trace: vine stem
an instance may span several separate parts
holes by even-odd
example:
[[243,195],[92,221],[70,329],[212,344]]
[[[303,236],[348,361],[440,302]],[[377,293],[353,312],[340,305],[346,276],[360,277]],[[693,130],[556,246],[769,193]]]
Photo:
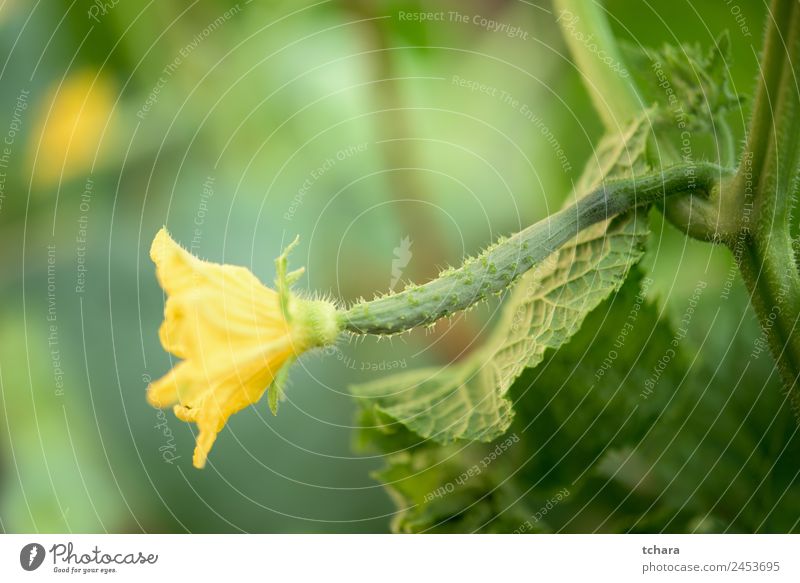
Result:
[[677,193],[708,194],[717,185],[724,170],[714,163],[677,166],[652,174],[607,183],[577,201],[572,205],[534,224],[489,248],[477,257],[466,260],[460,268],[444,272],[436,279],[424,285],[411,285],[400,293],[357,304],[339,314],[340,325],[348,331],[359,334],[394,334],[419,326],[433,323],[443,317],[451,315],[504,290],[515,282],[519,277],[588,227],[637,207],[659,201]]
[[627,70],[623,59],[601,6],[593,0],[553,0],[557,13],[556,17],[568,46],[592,99],[595,109],[600,116],[607,131],[618,131],[626,126],[627,122],[644,112],[645,108],[633,79]]
[[[686,169],[674,169],[630,181],[609,184],[591,193],[571,206],[529,227],[510,238],[491,247],[478,257],[466,260],[460,269],[443,272],[440,277],[422,286],[410,286],[401,293],[358,303],[339,315],[341,326],[354,334],[392,334],[434,322],[443,317],[464,309],[508,287],[522,274],[578,234],[581,229],[642,204],[658,201],[668,195],[687,190]],[[596,108],[600,113],[607,131],[618,131],[645,109],[627,70],[613,75],[602,58],[610,57],[612,62],[623,63],[601,8],[592,2],[584,0],[556,0],[557,17],[590,91]],[[719,177],[719,167],[706,167],[708,179]],[[694,188],[703,189],[702,180],[696,178]],[[606,54],[591,51],[591,46],[600,47]]]
[[[800,377],[800,335],[797,330],[800,314],[800,278],[790,232],[790,223],[800,165],[800,95],[798,85],[798,72],[800,68],[800,5],[794,0],[773,0],[770,8],[759,81],[743,159],[734,183],[734,190],[740,201],[738,207],[741,227],[738,239],[730,244],[736,258],[766,339],[775,358],[784,384],[790,392],[795,413],[800,417],[800,396],[798,392]],[[743,210],[752,209],[752,221]]]
[[[602,4],[597,0],[554,0],[558,22],[598,114],[603,121],[607,132],[617,132],[631,119],[645,113],[647,108],[634,79],[630,74],[607,20]],[[708,197],[680,196],[671,198],[659,208],[669,222],[690,236],[705,241],[719,242],[731,238],[738,227],[719,212],[722,205],[719,197],[728,189],[721,186]],[[648,164],[654,168],[667,167],[684,162],[673,144],[660,142],[654,133],[649,136],[645,156]],[[733,147],[724,149],[733,152]],[[721,127],[727,129],[727,125],[723,123]]]
[[[800,93],[797,76],[800,65],[800,6],[796,0],[772,0],[761,64],[761,72],[745,151],[736,177],[720,184],[713,194],[714,200],[695,197],[674,197],[663,210],[668,220],[695,238],[724,243],[732,250],[750,294],[751,300],[785,385],[791,393],[793,408],[800,419],[800,335],[796,332],[800,317],[800,276],[790,233],[790,218],[798,183],[800,164]],[[626,119],[642,110],[637,87],[630,77],[614,74],[598,56],[601,51],[624,69],[624,64],[601,7],[593,0],[553,0],[559,10],[559,22],[597,110],[609,131],[615,131],[614,118]],[[659,160],[649,159],[651,165],[658,165]]]

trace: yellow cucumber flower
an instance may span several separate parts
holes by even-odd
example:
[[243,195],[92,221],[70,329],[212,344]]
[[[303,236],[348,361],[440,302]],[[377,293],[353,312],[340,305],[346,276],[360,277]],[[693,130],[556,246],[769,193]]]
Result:
[[335,305],[328,301],[302,299],[290,293],[290,286],[301,274],[303,269],[286,274],[287,255],[297,240],[277,259],[277,291],[266,287],[245,267],[216,264],[198,259],[175,242],[163,227],[154,238],[150,251],[158,280],[168,297],[159,334],[163,348],[183,360],[164,376],[150,385],[147,392],[148,403],[159,408],[172,407],[179,420],[197,423],[198,432],[193,459],[194,467],[202,468],[216,437],[231,415],[258,401],[269,387],[270,407],[275,414],[288,366],[300,355],[312,348],[333,343],[340,332]]

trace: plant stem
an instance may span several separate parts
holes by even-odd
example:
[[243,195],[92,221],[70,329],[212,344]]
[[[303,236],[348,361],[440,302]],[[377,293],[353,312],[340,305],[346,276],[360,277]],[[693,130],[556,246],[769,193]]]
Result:
[[626,68],[623,59],[601,6],[593,0],[553,0],[557,13],[557,19],[578,68],[583,77],[584,84],[589,91],[596,110],[601,117],[607,131],[618,131],[637,115],[644,111],[644,106],[634,82]]
[[[468,259],[459,269],[446,271],[438,278],[422,286],[410,286],[398,294],[356,304],[340,315],[342,326],[351,332],[361,334],[392,334],[437,321],[487,298],[490,294],[502,292],[535,264],[545,258],[579,233],[582,229],[639,205],[653,202],[680,191],[686,192],[690,181],[684,167],[602,187],[565,209],[495,245],[476,258]],[[618,131],[644,109],[632,80],[626,70],[601,8],[585,0],[557,0],[558,19],[598,110],[608,131]],[[717,183],[721,171],[717,166],[706,165],[694,167],[709,180],[705,184],[702,177],[694,177],[694,189],[701,190]],[[617,73],[613,72],[601,58],[608,56],[619,65]],[[594,45],[606,51],[603,56],[591,50]]]
[[800,70],[800,4],[791,0],[774,0],[771,6],[762,64],[763,73],[759,81],[743,161],[735,182],[735,189],[742,202],[738,210],[742,211],[745,204],[752,204],[753,222],[743,221],[739,239],[731,245],[750,293],[752,302],[786,387],[791,392],[794,411],[800,415],[800,396],[797,392],[800,375],[800,335],[796,330],[800,316],[800,279],[790,233],[791,212],[800,164],[800,97],[797,83]]
[[339,314],[341,326],[351,332],[361,334],[393,334],[419,326],[433,323],[443,317],[451,315],[506,289],[528,270],[573,238],[583,229],[639,206],[652,203],[678,193],[709,193],[718,183],[725,170],[714,164],[677,165],[662,172],[605,184],[568,207],[492,246],[477,257],[466,260],[460,268],[443,272],[438,278],[422,286],[411,285],[400,293],[357,304]]
[[[800,7],[795,0],[772,0],[759,81],[746,149],[737,175],[733,180],[722,182],[713,194],[714,199],[676,197],[663,209],[667,218],[693,237],[723,242],[731,248],[751,295],[751,299],[785,385],[791,393],[795,411],[800,418],[800,395],[797,390],[800,379],[800,335],[795,331],[800,319],[800,276],[790,234],[790,218],[800,165],[800,97],[798,85],[800,57]],[[600,7],[592,0],[554,0],[561,11],[559,21],[597,109],[607,128],[613,131],[617,118],[625,119],[641,110],[641,102],[633,80],[614,73],[597,56],[601,50],[622,66],[623,62]],[[595,45],[591,46],[586,40],[590,35]],[[751,205],[754,225],[750,224]]]

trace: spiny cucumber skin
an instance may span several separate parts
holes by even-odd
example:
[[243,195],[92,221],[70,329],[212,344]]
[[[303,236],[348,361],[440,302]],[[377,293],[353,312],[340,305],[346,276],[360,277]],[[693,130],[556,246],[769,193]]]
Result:
[[568,207],[528,227],[509,238],[501,238],[477,257],[466,259],[459,269],[446,269],[438,278],[423,285],[410,284],[404,291],[367,302],[360,302],[339,314],[341,326],[352,333],[389,335],[405,331],[421,325],[429,325],[442,318],[451,315],[504,290],[535,265],[573,238],[583,229],[641,205],[652,203],[674,194],[698,191],[707,193],[727,171],[712,163],[696,163],[690,166],[681,165],[641,177],[611,182],[600,187]]

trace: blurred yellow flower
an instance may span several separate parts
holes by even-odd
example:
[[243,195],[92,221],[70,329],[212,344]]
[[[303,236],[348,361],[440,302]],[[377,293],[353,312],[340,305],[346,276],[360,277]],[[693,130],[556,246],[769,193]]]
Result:
[[333,343],[340,332],[335,306],[328,301],[300,299],[289,292],[289,286],[302,270],[287,275],[285,269],[288,250],[276,261],[278,269],[278,291],[265,287],[247,268],[202,261],[179,246],[162,227],[151,245],[151,257],[156,265],[157,278],[168,296],[165,307],[165,318],[158,333],[164,349],[183,360],[162,378],[148,386],[147,399],[151,405],[162,408],[171,406],[180,420],[197,423],[198,433],[193,459],[194,467],[202,468],[216,437],[231,415],[258,401],[271,384],[269,404],[274,414],[288,365],[301,354],[313,347]]
[[101,140],[109,141],[112,130],[112,113],[116,96],[110,81],[91,70],[85,70],[71,75],[61,82],[55,84],[40,104],[29,146],[29,162],[35,185],[46,187],[56,185],[62,178],[73,178],[90,169],[101,145]]

